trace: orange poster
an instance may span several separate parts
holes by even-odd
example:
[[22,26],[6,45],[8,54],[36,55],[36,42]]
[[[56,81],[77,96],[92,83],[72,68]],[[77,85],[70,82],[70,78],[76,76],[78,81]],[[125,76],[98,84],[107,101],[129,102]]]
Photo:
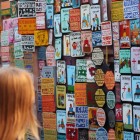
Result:
[[10,8],[10,1],[5,1],[1,2],[1,10],[8,9]]
[[27,18],[29,19],[23,18],[19,18],[18,21],[18,33],[23,35],[26,34],[34,34],[34,32],[36,29],[36,19],[34,18]]

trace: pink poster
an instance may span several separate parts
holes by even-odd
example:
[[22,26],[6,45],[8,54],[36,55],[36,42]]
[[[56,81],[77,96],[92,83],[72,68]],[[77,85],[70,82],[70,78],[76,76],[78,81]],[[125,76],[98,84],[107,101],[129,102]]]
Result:
[[18,18],[11,18],[9,19],[3,20],[3,30],[8,30],[14,28],[18,26]]

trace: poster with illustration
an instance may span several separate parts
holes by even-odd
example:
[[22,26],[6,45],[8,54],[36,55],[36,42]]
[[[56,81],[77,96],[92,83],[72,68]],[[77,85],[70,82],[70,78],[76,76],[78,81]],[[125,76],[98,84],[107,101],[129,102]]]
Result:
[[69,10],[72,8],[65,8],[61,9],[61,29],[62,33],[69,33],[70,31],[70,25],[69,20],[70,16],[69,15]]
[[124,129],[132,129],[132,105],[127,103],[123,103],[123,119]]
[[131,50],[131,70],[133,74],[140,74],[140,47],[132,47]]
[[54,0],[46,0],[47,4],[53,4],[54,2]]
[[54,26],[54,21],[53,23],[54,17],[54,11],[53,13],[54,9],[53,5],[46,5],[46,20],[47,28],[53,28]]
[[57,83],[61,84],[65,84],[66,82],[66,66],[65,61],[61,60],[58,60],[57,63]]
[[123,132],[123,137],[124,139],[122,140],[134,140],[134,132],[124,131]]
[[70,35],[63,35],[63,56],[70,56],[71,54],[70,41]]
[[81,34],[81,40],[82,52],[85,53],[91,53],[93,48],[92,45],[92,32],[90,31],[82,31]]
[[102,46],[102,38],[101,31],[95,31],[97,32],[92,32],[92,46],[94,47],[98,46]]
[[96,113],[98,108],[96,107],[89,107],[88,110],[89,126],[89,129],[92,130],[96,130],[100,127],[98,125]]
[[131,50],[126,49],[124,50],[120,50],[120,55],[119,53],[120,58],[119,56],[120,66],[120,73],[131,73],[131,61],[130,54],[131,56],[130,51]]
[[87,62],[87,82],[95,82],[94,77],[96,68],[92,60],[88,59]]
[[114,51],[114,59],[119,59],[119,57],[120,45],[119,40],[115,40],[113,41]]
[[57,131],[58,133],[62,133],[65,134],[66,132],[66,111],[64,110],[58,110],[56,111],[57,117]]
[[100,5],[92,5],[91,8],[91,23],[92,31],[97,31],[101,30],[101,16],[100,9]]
[[133,128],[135,132],[140,132],[140,106],[136,105],[134,105],[133,108]]
[[88,4],[84,4],[86,5],[81,5],[81,29],[83,30],[90,29],[91,28],[91,24],[90,11],[90,5]]
[[81,33],[79,32],[74,32],[70,34],[70,43],[71,53],[71,57],[79,57],[84,56],[84,53],[82,52],[81,41]]
[[132,76],[132,90],[133,102],[139,103],[140,101],[140,76]]
[[61,59],[62,55],[62,39],[60,38],[55,38],[55,58],[56,60]]
[[72,0],[61,0],[61,7],[68,7],[72,6]]
[[54,5],[54,12],[56,13],[60,13],[61,5],[61,0],[55,0]]
[[121,100],[124,101],[132,101],[132,94],[131,81],[131,76],[127,75],[121,75]]
[[56,98],[57,104],[57,108],[61,109],[65,109],[66,107],[66,86],[58,85],[56,87]]
[[130,48],[131,47],[130,42],[130,21],[128,20],[124,20],[126,21],[121,21],[120,24],[120,48]]
[[119,38],[119,22],[112,22],[112,26],[113,36],[113,40],[118,40]]
[[81,1],[82,0],[72,0],[72,6],[73,8],[77,8],[80,7]]
[[67,89],[69,92],[73,92],[74,91],[75,79],[75,66],[69,65],[67,65]]
[[85,59],[77,59],[76,62],[76,82],[86,82],[87,80],[87,67],[86,69],[87,65],[87,60]]
[[66,109],[66,115],[67,123],[71,123],[71,124],[75,123],[75,109],[74,98],[74,94],[66,94],[66,104],[67,102]]
[[140,24],[139,19],[133,19],[135,20],[130,20],[130,25],[131,39],[131,45],[134,46],[140,45]]
[[119,65],[119,60],[114,60],[114,72],[115,78],[115,82],[120,82],[120,78]]
[[61,14],[55,14],[54,17],[54,36],[57,37],[61,37],[62,36],[61,29],[60,15]]

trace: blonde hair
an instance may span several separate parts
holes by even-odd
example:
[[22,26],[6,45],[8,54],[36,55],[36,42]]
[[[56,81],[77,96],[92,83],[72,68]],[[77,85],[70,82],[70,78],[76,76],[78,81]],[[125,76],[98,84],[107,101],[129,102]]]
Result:
[[34,110],[33,106],[35,101],[35,96],[33,83],[30,75],[27,71],[19,69],[20,68],[10,67],[7,68],[1,68],[0,71],[0,140],[21,140],[25,138],[25,134],[28,128],[30,131],[36,139],[39,139],[38,132],[38,124],[36,119]]

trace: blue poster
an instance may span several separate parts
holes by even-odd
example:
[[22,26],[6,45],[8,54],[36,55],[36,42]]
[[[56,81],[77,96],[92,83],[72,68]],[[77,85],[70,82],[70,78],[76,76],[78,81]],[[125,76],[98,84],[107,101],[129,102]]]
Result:
[[98,32],[92,32],[92,46],[94,47],[98,46],[102,46],[102,38],[101,31],[96,31]]
[[55,41],[55,58],[56,60],[61,59],[62,53],[62,42],[61,38],[56,38]]
[[67,85],[74,86],[75,84],[75,66],[69,65],[67,65]]
[[73,8],[77,8],[80,7],[80,0],[72,0],[72,6]]
[[57,140],[66,140],[66,135],[58,134],[57,136]]
[[54,0],[46,0],[47,4],[53,4],[54,2]]
[[124,140],[134,140],[134,133],[133,132],[123,131],[123,134]]
[[37,51],[37,56],[38,60],[46,60],[46,47],[39,47]]
[[96,140],[108,140],[108,135],[106,129],[102,127],[101,127],[97,129],[96,134]]

